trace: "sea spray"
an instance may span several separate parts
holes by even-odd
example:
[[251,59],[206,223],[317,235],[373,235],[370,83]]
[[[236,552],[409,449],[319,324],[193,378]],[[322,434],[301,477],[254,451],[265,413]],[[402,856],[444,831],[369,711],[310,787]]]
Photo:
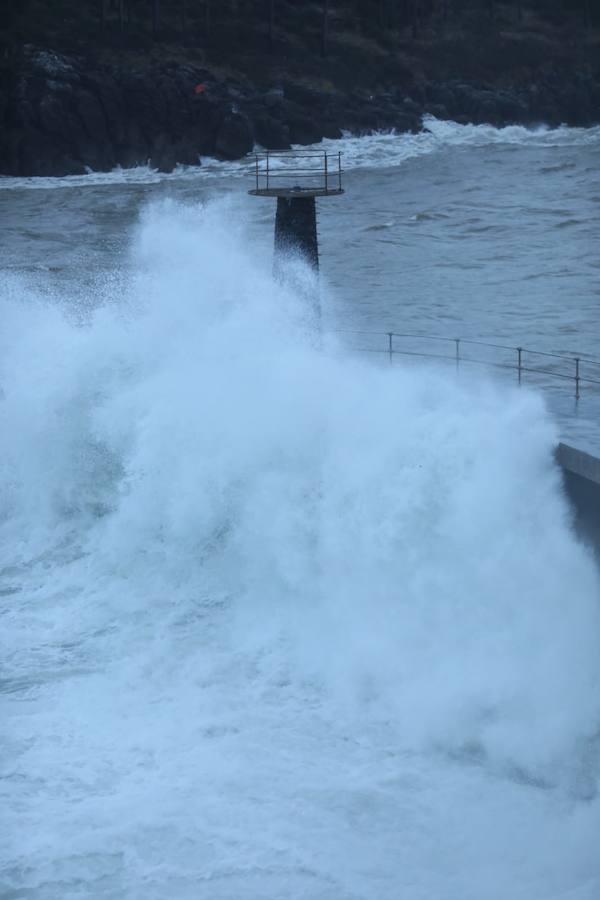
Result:
[[42,900],[59,896],[143,897],[494,898],[596,897],[600,880],[596,846],[600,812],[595,741],[600,723],[600,632],[597,573],[590,553],[575,540],[552,451],[556,433],[539,397],[482,379],[472,384],[429,368],[382,367],[348,356],[331,341],[319,351],[303,303],[257,264],[226,203],[198,208],[164,204],[148,209],[133,241],[126,289],[82,324],[28,295],[4,301],[0,472],[5,684],[11,688],[3,787],[5,890]]

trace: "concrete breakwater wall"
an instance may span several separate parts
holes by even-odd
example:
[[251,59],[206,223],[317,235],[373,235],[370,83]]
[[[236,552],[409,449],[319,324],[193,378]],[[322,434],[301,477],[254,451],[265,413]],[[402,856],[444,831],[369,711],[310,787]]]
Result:
[[600,458],[561,442],[556,449],[556,459],[563,471],[565,489],[576,515],[575,522],[577,530],[581,537],[593,545],[596,552],[600,558]]

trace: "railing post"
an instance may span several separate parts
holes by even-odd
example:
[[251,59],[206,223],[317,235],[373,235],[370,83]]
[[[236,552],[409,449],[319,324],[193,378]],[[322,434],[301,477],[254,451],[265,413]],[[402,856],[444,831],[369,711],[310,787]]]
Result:
[[267,150],[266,159],[266,188],[268,191],[269,187],[269,154]]
[[522,348],[518,346],[517,350],[518,358],[518,384],[521,385],[522,369]]
[[342,186],[341,175],[341,152],[338,152],[338,173],[339,189],[341,190]]
[[258,192],[259,188],[259,158],[258,154],[255,155],[256,167],[256,189]]
[[575,398],[577,401],[580,397],[580,358],[575,358]]
[[393,362],[393,333],[389,331],[388,336],[388,348],[390,366]]
[[456,369],[457,373],[459,371],[460,353],[459,347],[460,345],[460,339],[455,339],[455,355]]
[[327,153],[328,152],[324,151],[324,162],[325,184],[325,190],[327,193],[328,187],[328,158]]

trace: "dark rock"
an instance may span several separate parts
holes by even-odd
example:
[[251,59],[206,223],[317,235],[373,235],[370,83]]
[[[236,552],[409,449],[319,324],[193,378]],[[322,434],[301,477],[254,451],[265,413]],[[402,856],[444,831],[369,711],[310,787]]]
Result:
[[256,140],[258,144],[267,149],[274,150],[284,150],[290,148],[290,134],[289,127],[279,120],[274,118],[267,114],[263,113],[256,116],[254,120],[254,131]]
[[[160,167],[160,171],[169,171],[177,165],[194,166],[201,166],[200,155],[197,144],[188,134],[182,137],[174,137],[167,146],[164,152],[164,158]],[[170,169],[166,167],[170,165]]]
[[106,120],[101,104],[95,96],[86,90],[80,90],[75,97],[75,107],[77,118],[81,124],[81,128],[73,128],[72,135],[72,142],[77,151],[78,156],[84,161],[86,165],[97,171],[107,171],[114,167],[116,160],[113,147],[108,135]]
[[264,93],[264,106],[270,110],[276,109],[282,106],[284,99],[284,93],[283,88],[274,88]]
[[65,135],[66,127],[73,124],[73,116],[70,114],[69,107],[72,100],[71,92],[63,91],[49,91],[45,92],[40,101],[38,108],[38,120],[41,126],[42,130],[49,134],[58,135]]
[[323,138],[322,129],[316,121],[301,112],[294,111],[289,113],[289,130],[290,140],[292,144],[307,145],[319,142]]
[[[355,64],[346,58],[347,84],[338,76],[324,91],[305,81],[286,78],[267,91],[254,89],[241,77],[219,78],[203,67],[153,57],[136,69],[132,63],[102,64],[29,46],[0,63],[0,174],[57,175],[143,164],[149,160],[162,171],[171,171],[177,163],[196,165],[202,155],[236,160],[251,151],[255,140],[268,149],[288,149],[291,143],[304,145],[341,137],[341,128],[360,134],[392,129],[407,132],[419,131],[424,110],[442,119],[498,125],[521,123],[589,125],[600,120],[600,83],[579,65],[550,62],[542,44],[537,47],[539,62],[529,62],[531,47],[521,45],[509,77],[492,72],[490,82],[483,82],[484,66],[476,72],[460,67],[461,79],[433,80],[430,75],[415,73],[390,58],[371,72],[361,69],[359,81],[350,73]],[[196,94],[196,84],[203,83],[206,90]],[[356,64],[363,60],[359,49]]]
[[589,86],[583,82],[573,85],[566,85],[560,90],[559,99],[559,103],[560,109],[563,115],[563,121],[570,125],[575,126],[590,125],[594,119],[593,112],[593,105]]
[[393,121],[393,127],[396,131],[403,132],[407,132],[415,134],[422,131],[422,121],[420,115],[401,112],[394,116]]
[[447,108],[442,104],[433,103],[429,103],[426,108],[426,112],[433,116],[437,119],[442,120],[447,120],[451,118],[450,114]]
[[175,155],[178,164],[189,166],[197,166],[201,165],[199,154],[193,145],[188,144],[184,139],[175,146]]
[[70,155],[68,148],[49,141],[43,134],[30,131],[23,139],[19,148],[19,174],[27,174],[35,176],[48,176],[57,177],[74,174],[85,174],[86,170],[82,162]]
[[103,108],[97,97],[86,90],[80,90],[75,99],[76,110],[79,118],[83,124],[85,130],[90,138],[99,143],[104,143],[108,142],[108,136],[106,120]]
[[185,165],[200,165],[199,154],[194,144],[182,139],[173,141],[167,134],[162,133],[156,136],[149,161],[150,165],[161,172],[170,173],[178,164]]
[[168,135],[164,133],[157,133],[154,138],[149,161],[149,165],[161,172],[167,173],[173,171],[177,163],[175,149]]
[[449,86],[444,84],[433,84],[427,85],[425,106],[429,111],[435,106],[444,107],[450,114],[454,111],[456,103],[455,97],[453,92]]
[[16,176],[20,174],[20,163],[19,154],[21,139],[20,135],[13,130],[7,134],[5,139],[0,142],[0,172],[6,175]]
[[475,123],[498,125],[502,124],[502,118],[499,113],[498,103],[494,96],[483,96],[480,100],[476,102],[475,108],[471,117]]
[[519,124],[528,121],[528,112],[526,103],[516,94],[505,91],[497,92],[496,98],[498,118],[501,124]]
[[336,140],[340,139],[343,135],[341,128],[333,121],[326,121],[321,124],[322,137],[329,139]]
[[231,113],[221,122],[216,135],[215,150],[218,157],[227,160],[239,159],[251,151],[253,147],[253,135],[247,119],[239,114]]
[[183,141],[196,155],[215,156],[215,145],[217,126],[213,124],[212,117],[203,121],[194,120],[185,130],[183,136]]
[[415,101],[409,97],[405,97],[402,101],[402,108],[405,113],[417,119],[422,115],[422,107]]
[[283,89],[286,100],[303,108],[309,113],[311,112],[316,113],[327,105],[327,96],[311,87],[309,87],[301,83],[289,81],[285,83]]

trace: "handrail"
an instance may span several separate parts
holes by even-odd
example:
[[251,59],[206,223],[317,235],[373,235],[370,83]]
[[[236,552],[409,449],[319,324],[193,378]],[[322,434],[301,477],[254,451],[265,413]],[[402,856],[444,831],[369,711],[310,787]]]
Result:
[[327,155],[328,151],[326,149],[304,150],[301,151],[293,149],[283,150],[268,150],[257,150],[253,151],[252,155],[267,156],[273,157],[278,156],[286,157],[293,156],[296,158],[322,156]]
[[[254,166],[255,190],[250,193],[269,196],[271,192],[285,192],[293,190],[297,181],[302,179],[311,182],[300,189],[305,193],[313,191],[319,195],[342,193],[342,180],[341,151],[331,152],[325,150],[303,151],[290,150],[280,151],[267,151],[254,152]],[[305,160],[310,160],[314,165],[307,164]]]
[[[393,337],[435,340],[454,343],[458,339],[463,344],[470,344],[511,351],[515,351],[520,348],[515,346],[499,344],[460,337],[460,338],[412,332],[403,332],[371,330],[343,329],[335,329],[333,333],[348,334],[378,335],[388,337],[391,333]],[[600,360],[581,353],[577,355],[561,354],[521,347],[523,352],[563,359],[572,361],[577,358],[587,363],[600,366]]]
[[[581,355],[569,355],[465,338],[458,338],[441,335],[422,334],[411,332],[377,331],[354,329],[339,329],[334,333],[381,337],[385,337],[385,345],[380,347],[359,347],[351,348],[359,352],[387,354],[391,365],[396,355],[414,356],[423,358],[442,359],[454,362],[458,371],[461,363],[471,363],[512,370],[517,372],[519,385],[524,374],[544,375],[553,378],[574,382],[574,393],[576,401],[580,399],[581,385],[600,385],[600,379],[582,375],[581,370],[583,365],[600,366],[600,360]],[[514,362],[477,359],[460,352],[464,345],[483,347],[495,350],[507,351],[516,355]],[[454,352],[450,354],[426,352],[398,346],[394,339],[440,342],[454,344]],[[524,358],[526,354],[534,355],[569,363],[574,368],[569,372],[559,371],[555,369],[534,367],[530,364],[526,365]]]

